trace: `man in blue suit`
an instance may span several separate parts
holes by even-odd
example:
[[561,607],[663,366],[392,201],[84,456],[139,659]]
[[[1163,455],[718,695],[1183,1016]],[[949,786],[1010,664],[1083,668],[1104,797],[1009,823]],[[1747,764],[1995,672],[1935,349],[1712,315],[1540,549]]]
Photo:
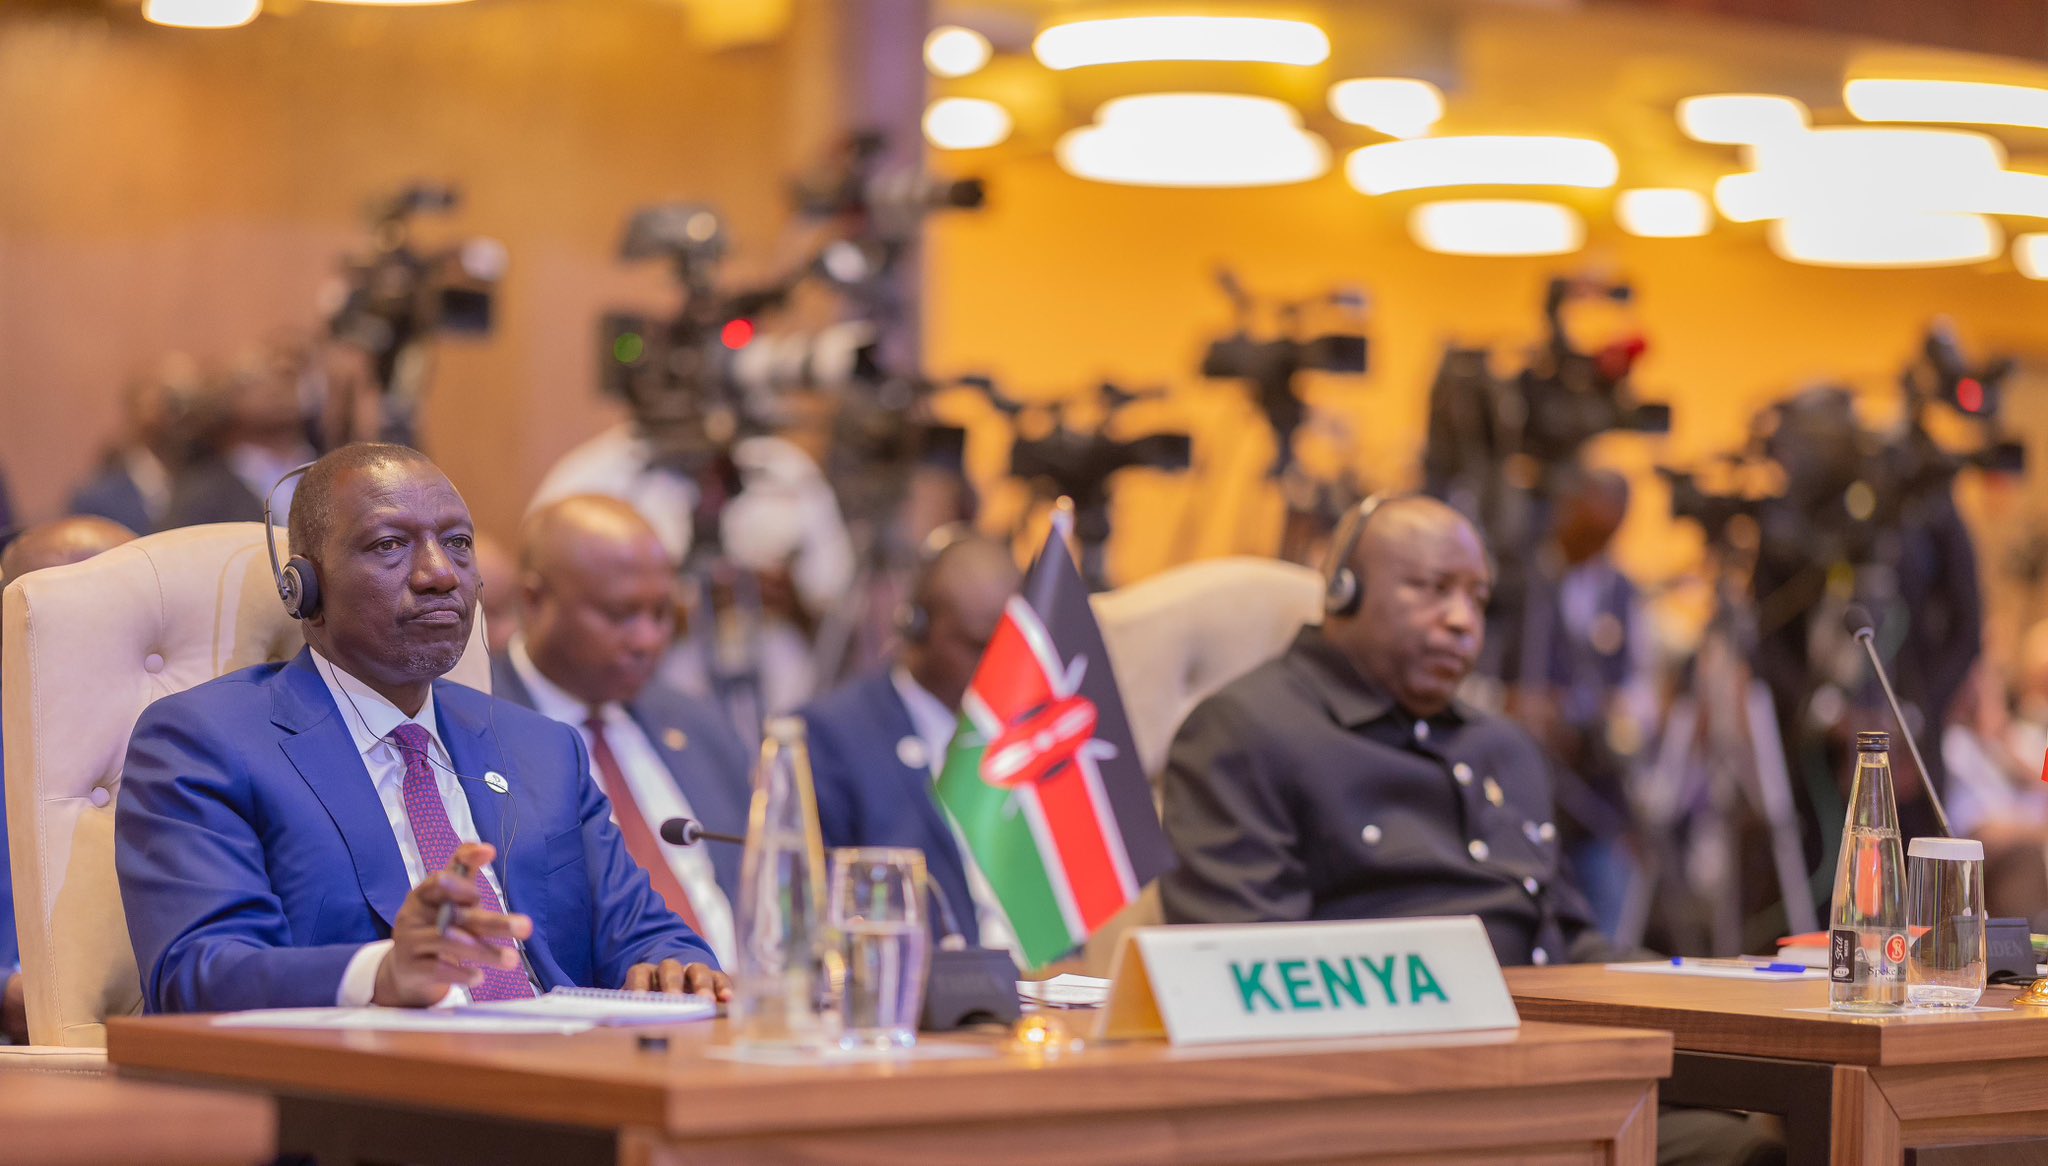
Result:
[[550,504],[529,514],[521,533],[518,591],[520,632],[493,662],[493,692],[577,729],[591,753],[594,779],[614,804],[613,815],[629,851],[647,870],[656,892],[697,929],[723,961],[734,953],[733,903],[738,894],[742,853],[738,847],[715,843],[675,847],[657,837],[663,821],[692,817],[714,832],[741,834],[747,829],[749,753],[718,709],[669,687],[656,674],[674,638],[676,615],[675,568],[656,531],[630,504],[608,496],[580,494]]
[[[134,532],[118,523],[94,516],[73,516],[30,527],[0,551],[0,589],[33,571],[79,562],[134,539]],[[0,797],[0,1036],[15,1044],[27,1044],[26,985],[20,973],[20,951],[15,923],[4,797]]]
[[[1005,603],[1020,587],[1020,574],[1006,547],[957,527],[947,527],[929,539],[910,597],[898,619],[901,647],[895,662],[815,700],[799,712],[806,724],[824,843],[828,846],[903,846],[923,850],[929,876],[941,891],[950,920],[968,942],[994,947],[1015,946],[1006,919],[964,852],[931,790],[958,721],[960,704],[987,645],[1001,621]],[[949,920],[934,919],[943,933]]]
[[451,483],[423,455],[400,446],[348,445],[317,461],[301,481],[289,515],[294,558],[282,571],[286,603],[305,619],[306,649],[291,661],[242,670],[158,701],[142,714],[130,742],[116,822],[116,862],[147,1011],[172,1012],[369,1003],[404,1006],[515,998],[565,985],[730,995],[730,984],[696,934],[661,902],[622,845],[577,734],[531,711],[440,679],[457,664],[470,637],[478,591],[470,513]]

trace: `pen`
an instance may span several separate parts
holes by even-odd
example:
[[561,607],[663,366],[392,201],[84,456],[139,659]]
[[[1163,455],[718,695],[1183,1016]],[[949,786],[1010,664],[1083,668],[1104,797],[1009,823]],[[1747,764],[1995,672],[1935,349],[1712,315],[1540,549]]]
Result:
[[[442,902],[437,911],[436,930],[445,935],[453,922],[456,906],[451,902]],[[460,878],[465,880],[475,877],[471,869],[458,858],[451,858],[450,870]]]
[[1715,967],[1754,971],[1761,973],[1804,974],[1813,970],[1801,964],[1780,962],[1756,962],[1732,959],[1671,957],[1670,964],[1675,967]]

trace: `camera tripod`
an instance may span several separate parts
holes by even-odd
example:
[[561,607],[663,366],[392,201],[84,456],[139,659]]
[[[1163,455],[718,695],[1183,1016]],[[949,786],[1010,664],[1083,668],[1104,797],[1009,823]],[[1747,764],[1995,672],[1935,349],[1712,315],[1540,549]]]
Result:
[[1738,954],[1743,946],[1740,847],[1744,806],[1762,819],[1769,835],[1775,876],[1789,933],[1811,932],[1818,926],[1778,721],[1769,688],[1746,665],[1744,646],[1754,642],[1753,618],[1731,595],[1734,584],[1723,572],[1716,582],[1716,606],[1696,656],[1691,691],[1675,699],[1662,724],[1654,763],[1631,787],[1642,845],[1637,858],[1638,875],[1629,886],[1614,941],[1623,949],[1640,946],[1661,891],[1667,904],[1684,905],[1686,888],[1695,890],[1693,900],[1711,904],[1710,924],[1704,937],[1710,954]]

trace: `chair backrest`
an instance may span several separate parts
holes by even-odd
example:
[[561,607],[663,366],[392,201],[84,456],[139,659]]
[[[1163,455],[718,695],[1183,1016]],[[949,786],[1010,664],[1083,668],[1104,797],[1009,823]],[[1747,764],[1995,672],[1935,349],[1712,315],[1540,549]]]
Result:
[[[7,586],[0,607],[0,727],[4,727],[4,774],[16,914],[27,990],[31,1038],[37,1045],[104,1046],[106,1017],[140,1011],[140,986],[114,868],[114,812],[129,735],[142,710],[155,700],[243,667],[286,659],[303,645],[300,627],[281,609],[264,547],[260,522],[192,526],[142,538],[84,562],[29,574]],[[489,670],[480,615],[469,648],[449,679],[489,692]]]
[[1194,705],[1254,667],[1280,654],[1303,625],[1321,621],[1324,586],[1318,571],[1272,558],[1232,557],[1185,564],[1130,586],[1093,597],[1094,608],[1118,679],[1140,759],[1155,788],[1174,734]]

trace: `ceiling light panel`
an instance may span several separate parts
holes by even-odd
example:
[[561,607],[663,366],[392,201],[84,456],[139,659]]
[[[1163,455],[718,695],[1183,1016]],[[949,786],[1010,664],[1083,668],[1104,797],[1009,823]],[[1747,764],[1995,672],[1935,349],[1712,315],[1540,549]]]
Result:
[[1329,57],[1330,41],[1317,25],[1299,21],[1244,17],[1154,16],[1080,21],[1056,25],[1042,31],[1034,41],[1033,51],[1042,64],[1055,70],[1144,61],[1219,61],[1262,62],[1293,65],[1318,65]]
[[1378,144],[1355,151],[1347,158],[1346,176],[1354,187],[1368,196],[1439,187],[1491,185],[1535,185],[1598,188],[1612,187],[1618,177],[1618,161],[1610,147],[1591,139],[1532,136],[1467,136],[1419,139]]

